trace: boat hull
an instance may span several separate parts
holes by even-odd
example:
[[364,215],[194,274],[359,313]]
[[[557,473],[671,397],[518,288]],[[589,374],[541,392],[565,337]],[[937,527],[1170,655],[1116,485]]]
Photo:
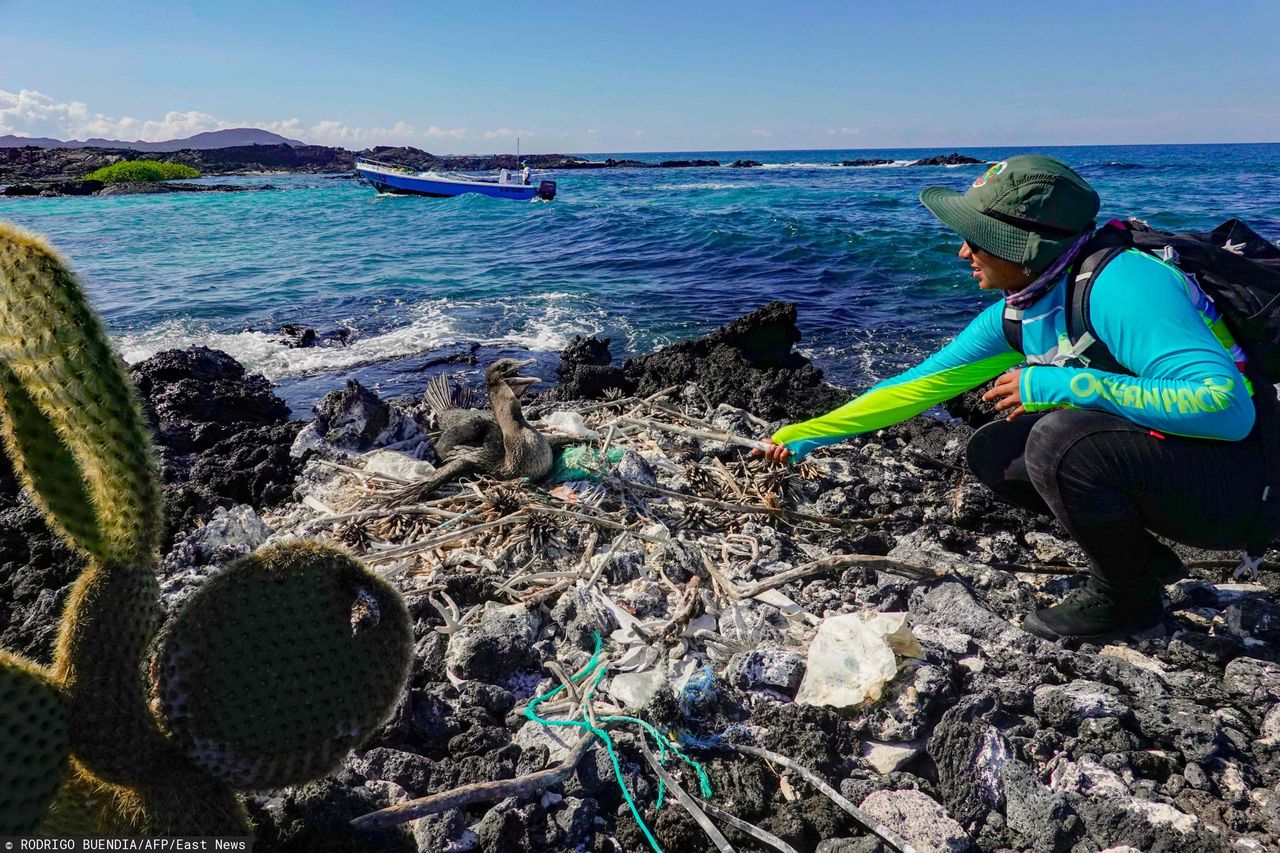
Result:
[[364,169],[356,167],[357,174],[376,188],[379,192],[397,194],[436,197],[451,197],[471,193],[497,198],[528,201],[537,198],[551,199],[555,194],[554,182],[545,181],[538,185],[509,184],[442,180],[406,174],[402,175]]

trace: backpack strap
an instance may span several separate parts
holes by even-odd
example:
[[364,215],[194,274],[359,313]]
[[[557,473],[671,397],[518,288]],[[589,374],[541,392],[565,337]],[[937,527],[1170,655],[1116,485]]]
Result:
[[1091,321],[1090,300],[1093,286],[1107,264],[1132,246],[1132,238],[1125,228],[1103,227],[1087,248],[1083,261],[1069,273],[1068,292],[1066,296],[1067,318],[1067,330],[1075,357],[1085,366],[1106,372],[1121,373],[1130,372],[1115,357],[1098,335]]
[[1006,340],[1014,351],[1019,353],[1023,352],[1022,318],[1025,313],[1024,309],[1014,308],[1006,303],[1002,318],[1002,328]]

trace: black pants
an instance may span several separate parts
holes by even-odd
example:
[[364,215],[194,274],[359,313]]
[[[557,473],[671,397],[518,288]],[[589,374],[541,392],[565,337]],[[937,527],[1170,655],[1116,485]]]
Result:
[[1149,530],[1183,544],[1210,549],[1243,548],[1254,542],[1265,525],[1259,518],[1262,491],[1267,484],[1266,465],[1257,427],[1245,440],[1233,442],[1159,435],[1124,418],[1097,411],[1067,409],[1021,416],[1010,423],[1002,420],[985,425],[972,436],[967,448],[968,464],[977,477],[1008,502],[1035,512],[1052,513],[1086,552],[1092,572],[1116,595],[1147,596],[1158,588],[1150,570],[1155,549],[1161,548]]

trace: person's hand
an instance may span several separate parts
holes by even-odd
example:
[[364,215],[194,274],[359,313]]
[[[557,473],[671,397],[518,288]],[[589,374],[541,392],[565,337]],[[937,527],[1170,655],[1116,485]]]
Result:
[[767,446],[764,450],[758,449],[753,449],[750,455],[757,456],[762,456],[771,462],[778,464],[783,464],[787,462],[792,455],[792,451],[783,444],[777,444],[771,441],[765,441]]
[[1017,369],[1005,373],[997,379],[994,386],[982,396],[982,400],[987,401],[995,401],[995,408],[998,413],[1004,413],[1006,421],[1011,421],[1020,415],[1025,414],[1026,410],[1020,395],[1020,380],[1022,369]]

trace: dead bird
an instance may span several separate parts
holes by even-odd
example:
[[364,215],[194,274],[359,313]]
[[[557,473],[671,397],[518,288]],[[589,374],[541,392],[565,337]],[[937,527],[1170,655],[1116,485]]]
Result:
[[445,483],[469,474],[486,474],[499,479],[527,478],[536,480],[546,476],[553,467],[554,453],[551,441],[531,426],[523,415],[520,398],[530,386],[539,382],[538,378],[519,375],[519,370],[536,361],[503,358],[490,365],[485,374],[491,411],[468,408],[469,394],[454,395],[445,376],[438,377],[429,384],[424,397],[435,415],[441,434],[436,443],[436,452],[442,464],[430,477],[397,491],[390,500],[396,504],[418,502]]

